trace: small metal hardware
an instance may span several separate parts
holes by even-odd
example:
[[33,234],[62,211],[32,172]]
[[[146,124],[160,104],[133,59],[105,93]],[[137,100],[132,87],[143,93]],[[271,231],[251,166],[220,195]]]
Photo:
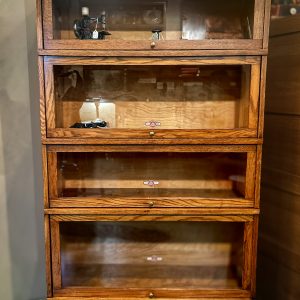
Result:
[[152,292],[149,293],[149,297],[150,299],[154,298],[154,293]]
[[144,181],[144,185],[147,185],[151,187],[155,187],[154,186],[159,184],[159,181],[149,180],[148,181]]
[[161,122],[157,121],[152,121],[154,120],[145,122],[145,126],[147,126],[153,128],[158,127],[156,126],[161,126]]
[[151,202],[150,200],[149,205],[150,208],[154,206],[155,203],[152,201]]
[[152,138],[155,134],[155,132],[154,131],[150,131],[149,134]]

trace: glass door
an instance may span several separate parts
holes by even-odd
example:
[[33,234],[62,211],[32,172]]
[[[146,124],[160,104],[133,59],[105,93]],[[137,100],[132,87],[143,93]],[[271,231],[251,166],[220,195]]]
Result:
[[225,1],[219,0],[212,1],[208,0],[171,0],[167,1],[147,0],[115,0],[111,1],[105,0],[43,0],[43,21],[45,36],[45,49],[89,49],[126,50],[130,49],[141,50],[154,50],[172,49],[176,50],[189,49],[255,49],[262,48],[264,10],[265,5],[263,0],[229,0]]
[[254,207],[254,188],[256,159],[255,146],[231,146],[229,150],[224,146],[192,146],[179,148],[162,146],[146,148],[140,151],[135,147],[109,147],[105,150],[101,147],[79,146],[50,146],[48,154],[48,172],[51,179],[50,186],[50,207],[138,207],[142,208],[185,207]]
[[130,60],[81,58],[53,58],[48,57],[45,62],[46,84],[46,97],[47,101],[46,106],[48,132],[48,137],[74,137],[145,138],[173,138],[179,137],[188,138],[191,131],[195,137],[255,137],[257,133],[259,87],[260,67],[258,58],[204,59],[180,60],[134,59]]
[[[216,295],[249,296],[249,286],[248,277],[251,271],[251,266],[244,258],[252,253],[252,240],[253,222],[224,222],[216,221],[204,222],[136,221],[101,221],[101,217],[89,216],[84,216],[80,222],[80,216],[51,216],[52,265],[55,276],[53,281],[54,287],[54,296],[62,296],[65,292],[70,296],[84,296],[86,292],[94,296],[101,296],[107,298],[122,294],[132,297],[149,298],[160,297],[164,298],[187,295],[200,296],[210,291]],[[244,239],[247,235],[248,240]]]

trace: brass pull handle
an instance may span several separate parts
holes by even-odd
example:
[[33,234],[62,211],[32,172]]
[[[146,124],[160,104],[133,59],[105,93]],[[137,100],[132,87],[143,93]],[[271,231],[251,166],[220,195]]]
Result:
[[152,201],[151,200],[148,204],[150,208],[155,206],[153,205],[156,204]]
[[152,138],[155,134],[155,132],[154,131],[150,131],[149,134]]
[[155,48],[156,44],[153,40],[150,45],[152,49]]
[[144,185],[147,185],[151,187],[155,187],[154,186],[159,184],[159,181],[149,180],[148,181],[144,181]]
[[152,292],[150,292],[148,296],[150,299],[154,298],[154,293]]

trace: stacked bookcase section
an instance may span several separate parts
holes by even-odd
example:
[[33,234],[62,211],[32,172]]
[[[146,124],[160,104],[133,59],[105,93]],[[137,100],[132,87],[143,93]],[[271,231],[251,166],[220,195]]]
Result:
[[261,151],[263,132],[264,98],[270,0],[142,0],[37,0],[37,12],[41,123],[43,154],[45,228],[48,299],[189,299],[252,299],[255,295],[256,252],[259,211]]

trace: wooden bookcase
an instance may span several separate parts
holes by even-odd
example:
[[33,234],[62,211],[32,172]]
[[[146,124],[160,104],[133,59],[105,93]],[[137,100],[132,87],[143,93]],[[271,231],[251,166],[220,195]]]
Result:
[[[176,299],[252,299],[255,295],[256,252],[259,211],[260,179],[263,132],[264,100],[270,5],[270,0],[167,0],[124,1],[90,0],[37,0],[37,13],[41,122],[43,153],[45,231],[48,299]],[[112,33],[102,40],[79,39],[74,36],[73,21],[81,18],[81,7],[88,7],[91,19],[105,14],[107,31]],[[151,31],[157,29],[161,30],[160,40]],[[95,30],[95,24],[91,22],[91,31]]]

